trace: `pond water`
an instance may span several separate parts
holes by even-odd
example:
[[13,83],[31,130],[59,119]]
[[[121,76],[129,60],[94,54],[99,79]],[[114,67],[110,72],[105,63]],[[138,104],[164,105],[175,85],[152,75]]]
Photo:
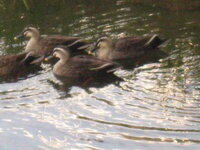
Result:
[[113,149],[126,150],[151,150],[160,149],[164,150],[173,149],[178,149],[183,150],[190,149],[194,150],[199,149],[200,143],[200,54],[199,37],[200,29],[200,2],[187,0],[165,0],[157,2],[152,0],[104,0],[98,1],[90,0],[86,1],[82,0],[64,1],[42,1],[40,2],[31,0],[27,2],[31,11],[27,11],[22,2],[12,1],[0,1],[0,54],[16,53],[22,51],[26,42],[17,42],[12,40],[25,26],[31,24],[39,26],[42,34],[54,34],[58,33],[68,35],[81,36],[87,39],[92,40],[102,34],[115,35],[122,33],[133,35],[140,35],[156,33],[163,37],[171,39],[170,43],[162,50],[168,53],[169,57],[161,60],[157,63],[150,63],[128,70],[119,70],[115,74],[125,80],[122,82],[116,82],[110,83],[102,87],[94,87],[82,88],[77,86],[73,86],[65,89],[61,87],[59,82],[52,74],[50,66],[43,65],[44,70],[36,74],[32,74],[26,79],[22,79],[15,82],[0,82],[0,150],[20,150],[25,149],[34,150],[38,149],[47,150],[81,149],[96,150],[109,150]]

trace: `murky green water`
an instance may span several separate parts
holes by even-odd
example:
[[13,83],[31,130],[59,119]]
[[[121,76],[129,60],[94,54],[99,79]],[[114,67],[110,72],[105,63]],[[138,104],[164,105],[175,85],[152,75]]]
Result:
[[115,73],[117,76],[124,78],[125,82],[115,83],[111,83],[103,87],[92,87],[85,89],[79,87],[73,86],[67,89],[63,89],[53,84],[58,82],[52,74],[49,66],[44,66],[44,70],[35,75],[31,75],[28,79],[10,83],[0,83],[0,150],[20,150],[25,149],[34,150],[38,149],[51,150],[71,149],[106,150],[114,149],[133,150],[178,149],[183,150],[190,149],[194,150],[200,147],[200,69],[199,65],[200,61],[200,48],[199,44],[200,38],[200,2],[187,0],[164,0],[159,2],[148,0],[104,0],[98,1],[90,0],[86,1],[80,0],[51,2],[46,0],[42,2],[34,1],[28,1],[31,9],[31,12],[26,11],[25,6],[16,1],[15,3],[11,1],[0,2],[0,54],[15,53],[23,50],[24,43],[17,42],[12,40],[13,36],[19,33],[26,25],[30,24],[39,25],[42,34],[50,34],[59,33],[69,35],[77,35],[82,36],[88,39],[93,39],[103,34],[116,35],[120,33],[144,35],[142,34],[156,33],[171,40],[168,46],[162,50],[169,53],[170,56],[158,63],[152,63],[141,66],[131,70],[121,70]]

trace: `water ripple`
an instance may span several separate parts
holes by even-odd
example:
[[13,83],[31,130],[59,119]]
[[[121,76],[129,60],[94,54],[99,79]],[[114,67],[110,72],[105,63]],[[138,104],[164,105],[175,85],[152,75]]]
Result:
[[[66,1],[61,2],[45,15],[47,8],[43,9],[35,4],[35,8],[40,8],[37,12],[29,13],[15,11],[9,9],[8,15],[12,12],[16,12],[17,17],[23,16],[21,23],[15,23],[14,19],[5,19],[6,16],[0,14],[5,23],[2,30],[5,37],[0,37],[0,54],[3,54],[21,51],[26,42],[20,43],[16,43],[9,40],[15,32],[19,32],[24,24],[30,21],[40,26],[42,31],[80,36],[93,40],[100,35],[108,34],[114,37],[120,33],[141,35],[153,33],[159,34],[164,37],[171,39],[170,43],[163,50],[169,53],[169,56],[155,63],[151,63],[128,70],[119,70],[115,74],[125,80],[118,83],[111,83],[102,87],[89,87],[85,88],[76,86],[64,87],[53,75],[51,71],[51,67],[47,65],[43,65],[44,70],[35,75],[31,75],[26,79],[22,79],[16,82],[5,83],[0,83],[0,118],[1,123],[0,128],[1,149],[24,149],[25,146],[31,149],[89,149],[93,150],[108,149],[132,149],[134,144],[135,149],[175,149],[199,149],[200,137],[199,133],[200,117],[199,107],[200,105],[200,89],[199,48],[198,10],[190,11],[185,10],[177,11],[168,11],[169,7],[161,2],[153,4],[149,2],[119,0],[110,2],[104,1],[88,2],[84,0],[81,4],[77,1],[70,2]],[[181,2],[180,5],[185,3]]]

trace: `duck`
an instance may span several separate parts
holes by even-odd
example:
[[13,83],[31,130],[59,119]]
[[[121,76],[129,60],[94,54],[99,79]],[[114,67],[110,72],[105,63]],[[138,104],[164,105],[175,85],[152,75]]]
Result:
[[27,72],[32,71],[33,71],[31,66],[33,66],[37,68],[40,65],[36,64],[38,63],[37,57],[33,56],[32,53],[29,53],[24,52],[16,54],[1,55],[0,58],[0,77],[3,78],[16,78],[16,79],[26,74]]
[[141,64],[151,56],[152,56],[157,59],[157,56],[162,57],[166,57],[167,53],[164,52],[159,49],[160,48],[158,47],[168,41],[166,39],[162,39],[156,34],[152,35],[140,36],[122,36],[115,40],[108,36],[103,36],[98,39],[93,45],[93,48],[87,52],[90,54],[92,54],[96,53],[96,56],[101,59],[114,61],[119,63],[123,65],[128,65],[132,64],[133,65],[137,65]]
[[[22,32],[18,35],[14,37],[14,40],[23,39],[21,38],[26,37],[30,38],[25,47],[25,52],[29,52],[32,51],[35,55],[40,56],[41,56],[41,60],[47,56],[52,54],[55,47],[59,45],[67,45],[73,52],[78,50],[87,48],[88,43],[86,41],[79,37],[68,36],[62,35],[49,35],[41,36],[39,31],[40,30],[35,27],[31,26],[27,26],[29,27],[25,27]],[[85,51],[80,51],[83,52]],[[80,52],[79,50],[78,52]]]
[[53,51],[53,55],[49,57],[51,58],[46,57],[45,61],[47,61],[53,57],[56,57],[60,60],[54,65],[53,70],[53,74],[60,80],[64,82],[68,80],[74,81],[87,82],[94,79],[100,78],[111,75],[117,70],[121,68],[121,67],[122,66],[117,63],[107,60],[103,60],[91,55],[79,55],[71,57],[71,50],[68,48],[64,46],[57,46]]

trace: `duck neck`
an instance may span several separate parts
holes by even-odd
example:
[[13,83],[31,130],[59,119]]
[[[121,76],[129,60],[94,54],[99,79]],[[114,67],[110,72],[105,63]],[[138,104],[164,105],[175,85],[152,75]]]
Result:
[[97,56],[102,59],[109,59],[109,56],[113,49],[112,45],[111,45],[107,47],[104,47],[100,48],[97,52]]
[[36,34],[32,36],[28,42],[25,48],[26,53],[27,52],[35,50],[39,49],[38,48],[40,36],[39,34]]
[[60,59],[54,66],[53,69],[54,72],[59,72],[60,69],[58,68],[63,68],[61,67],[66,65],[68,60],[69,60],[70,55],[68,54],[65,55],[61,58]]
[[60,65],[66,64],[67,60],[68,62],[69,57],[67,58],[63,58],[59,60],[57,64],[62,64]]

